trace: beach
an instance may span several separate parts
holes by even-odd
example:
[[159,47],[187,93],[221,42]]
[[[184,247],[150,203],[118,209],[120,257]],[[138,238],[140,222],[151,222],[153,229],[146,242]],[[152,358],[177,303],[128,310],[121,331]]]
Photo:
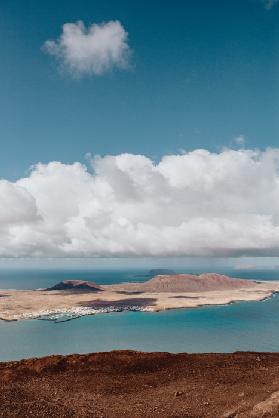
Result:
[[72,280],[63,282],[49,289],[29,290],[0,290],[0,319],[7,321],[27,319],[47,318],[56,320],[60,317],[65,317],[69,319],[81,316],[108,312],[137,311],[156,312],[171,309],[194,308],[207,305],[223,305],[236,302],[255,301],[260,301],[270,297],[279,290],[279,281],[262,281],[235,279],[219,274],[210,273],[198,276],[181,274],[177,275],[160,275],[141,283],[123,283],[111,285],[101,285],[88,281],[81,281],[83,287],[71,287],[73,283],[80,282]]

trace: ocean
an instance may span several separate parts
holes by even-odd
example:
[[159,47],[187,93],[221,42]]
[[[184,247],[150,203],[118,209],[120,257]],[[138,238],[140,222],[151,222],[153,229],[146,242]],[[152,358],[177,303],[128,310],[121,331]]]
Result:
[[[104,314],[79,318],[71,321],[56,323],[50,321],[32,320],[13,322],[0,321],[0,361],[12,360],[56,354],[83,353],[124,349],[148,351],[190,352],[274,351],[279,351],[279,294],[261,302],[244,302],[221,306],[173,310],[156,313],[146,312],[128,312]],[[142,269],[104,270],[95,270],[35,269],[31,270],[9,269],[0,269],[0,289],[24,289],[48,287],[62,280],[69,279],[93,280],[101,284],[110,284],[125,281],[142,281],[148,279],[148,272]],[[243,278],[262,280],[279,280],[279,270],[219,270],[215,272]],[[199,269],[193,269],[192,273],[199,273]],[[177,269],[178,273],[189,269]]]

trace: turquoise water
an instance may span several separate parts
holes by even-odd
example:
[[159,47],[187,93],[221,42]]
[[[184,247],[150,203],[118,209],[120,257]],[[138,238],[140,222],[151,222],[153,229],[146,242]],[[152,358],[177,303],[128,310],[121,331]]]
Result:
[[[173,310],[159,313],[128,312],[124,313],[104,314],[76,319],[72,321],[57,324],[47,321],[31,320],[8,323],[0,320],[0,360],[7,360],[54,354],[81,353],[119,349],[133,349],[149,351],[192,352],[229,352],[239,350],[268,351],[279,351],[279,294],[263,302],[248,302],[216,307],[205,307],[194,309]],[[100,283],[114,283],[126,280],[145,280],[137,275],[145,273],[144,271],[50,271],[16,271],[0,271],[0,288],[19,288],[42,287],[48,286],[66,278],[93,279]],[[279,278],[279,271],[235,271],[226,273],[239,277],[273,280]]]
[[61,281],[70,279],[93,280],[100,284],[110,284],[128,281],[141,281],[146,280],[148,271],[144,270],[131,270],[127,269],[123,270],[91,270],[87,269],[83,270],[51,269],[26,269],[22,270],[18,269],[0,269],[0,289],[32,289],[44,287],[49,287]]

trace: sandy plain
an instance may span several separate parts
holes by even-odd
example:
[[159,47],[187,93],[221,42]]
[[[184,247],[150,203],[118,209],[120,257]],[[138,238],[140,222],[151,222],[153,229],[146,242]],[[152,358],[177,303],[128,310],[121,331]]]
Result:
[[114,312],[126,310],[141,311],[157,311],[169,309],[192,308],[207,305],[220,305],[243,301],[260,301],[270,297],[279,290],[279,281],[258,281],[235,279],[215,274],[207,274],[200,276],[186,275],[164,276],[157,276],[150,280],[143,283],[123,283],[115,285],[97,285],[97,292],[85,288],[81,290],[0,290],[0,319],[7,321],[35,318],[54,315],[72,315],[73,317],[107,312]]

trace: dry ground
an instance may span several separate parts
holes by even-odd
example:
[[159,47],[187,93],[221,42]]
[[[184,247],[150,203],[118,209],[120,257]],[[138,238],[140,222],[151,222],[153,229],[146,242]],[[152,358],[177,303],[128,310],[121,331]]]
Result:
[[162,417],[183,418],[201,418],[205,417],[218,418],[279,417],[279,353],[192,354],[145,353],[126,351],[85,355],[55,356],[18,362],[0,363],[0,418],[18,417],[23,418],[35,417],[122,418]]

